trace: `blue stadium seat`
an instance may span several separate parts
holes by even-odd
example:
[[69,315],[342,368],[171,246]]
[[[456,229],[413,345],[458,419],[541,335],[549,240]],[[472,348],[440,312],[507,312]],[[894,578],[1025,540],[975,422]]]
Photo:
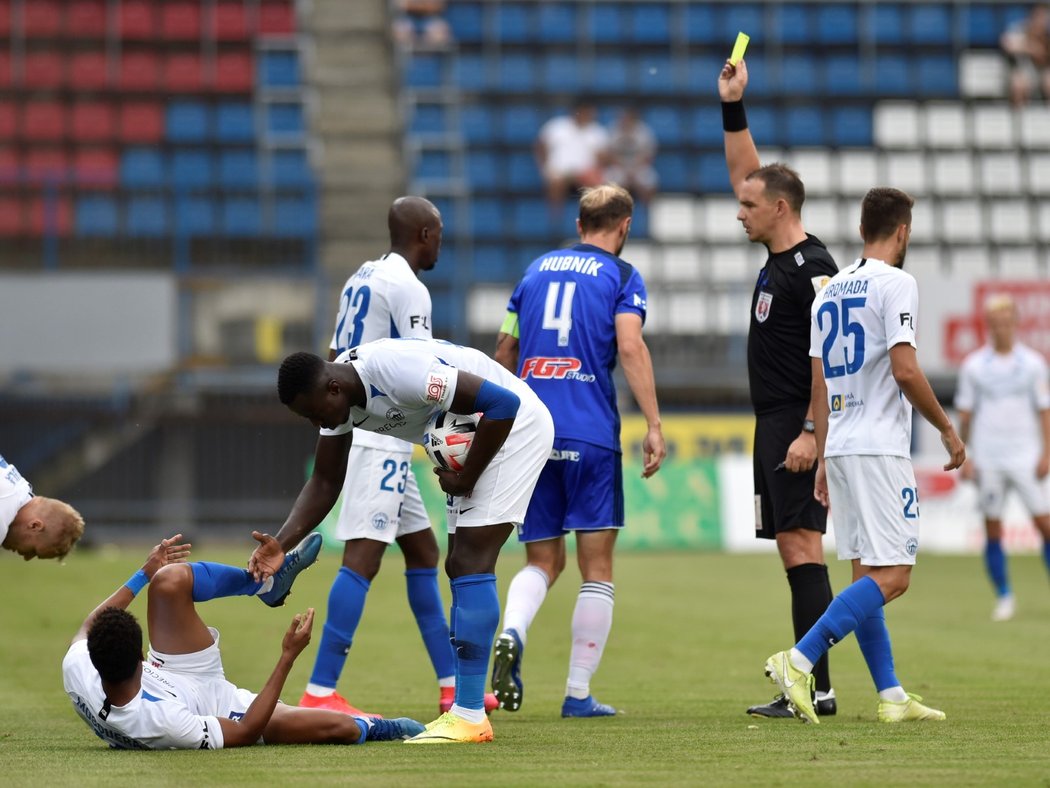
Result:
[[668,105],[648,106],[642,112],[643,119],[654,133],[660,146],[675,146],[683,141],[685,129],[685,124],[681,113],[677,107]]
[[999,4],[1003,18],[1002,25],[1004,29],[1026,18],[1029,12],[1030,4],[1024,3],[1012,3],[1008,4]]
[[506,2],[500,2],[493,7],[496,15],[496,31],[498,39],[503,42],[522,43],[534,40],[533,24],[533,7],[524,3]]
[[274,102],[266,106],[266,129],[269,134],[277,136],[302,136],[305,132],[305,124],[302,105],[297,102]]
[[485,105],[476,104],[465,104],[460,111],[461,132],[466,142],[472,145],[491,143],[496,137],[497,125],[495,110]]
[[443,61],[441,55],[416,53],[407,59],[403,79],[406,86],[412,88],[435,88],[440,86],[442,82],[442,69]]
[[128,235],[139,237],[160,237],[167,234],[169,223],[167,202],[159,197],[136,196],[129,199],[127,207],[126,222],[126,231]]
[[954,97],[958,95],[957,74],[956,62],[952,55],[921,55],[917,60],[915,68],[920,77],[915,83],[920,95],[927,97]]
[[821,70],[826,80],[824,88],[825,93],[832,96],[856,96],[865,93],[867,84],[860,61],[855,54],[833,55],[827,58],[824,66]]
[[[753,52],[745,57],[749,69],[748,96],[768,96],[777,93],[783,83],[778,79],[779,69],[773,61],[769,61],[762,55]],[[717,96],[717,80],[719,71],[717,68],[710,88]]]
[[190,101],[175,101],[168,105],[166,116],[166,132],[168,141],[183,143],[194,143],[206,141],[210,133],[208,108],[202,103]]
[[627,14],[631,42],[647,44],[668,44],[671,38],[670,25],[670,9],[665,3],[637,3],[629,7]]
[[691,172],[686,156],[680,153],[658,152],[654,162],[654,166],[659,176],[660,191],[669,192],[691,191]]
[[787,108],[784,115],[785,133],[784,143],[791,146],[822,146],[827,143],[824,126],[824,114],[817,106],[796,105]]
[[100,195],[86,195],[78,199],[75,218],[75,231],[78,236],[87,237],[113,236],[117,234],[118,228],[118,212],[116,202],[112,197]]
[[235,149],[222,151],[219,160],[219,183],[222,188],[228,190],[253,189],[257,187],[259,179],[259,164],[254,149]]
[[911,7],[907,24],[909,40],[915,43],[942,45],[951,44],[953,36],[952,19],[951,9],[947,5],[920,3]]
[[240,102],[219,103],[216,108],[215,127],[215,136],[218,141],[225,143],[249,143],[254,142],[256,137],[254,115],[251,104]]
[[417,179],[429,181],[444,181],[451,177],[452,164],[450,154],[444,150],[429,150],[425,149],[421,151],[415,167],[414,175]]
[[914,94],[915,89],[908,59],[904,55],[886,54],[877,56],[874,69],[875,79],[874,87],[876,94],[882,96],[909,96]]
[[408,131],[412,135],[441,135],[447,133],[447,118],[446,109],[443,105],[422,103],[415,105]]
[[214,164],[211,156],[207,151],[196,149],[176,149],[171,156],[171,184],[178,189],[204,188],[209,187],[214,179]]
[[530,53],[506,53],[499,59],[499,86],[504,92],[521,93],[530,93],[536,88],[537,67],[535,59]]
[[167,186],[167,172],[163,154],[153,148],[129,148],[122,154],[120,169],[120,180],[122,185],[128,188],[159,189]]
[[598,3],[591,7],[587,22],[587,35],[588,39],[597,43],[619,43],[625,40],[625,33],[627,29],[627,22],[622,4],[617,3]]
[[473,201],[471,208],[471,233],[475,238],[490,239],[498,239],[504,236],[504,229],[505,218],[503,202],[497,198],[476,198]]
[[317,207],[314,198],[301,196],[299,197],[282,197],[274,200],[274,233],[279,236],[286,237],[309,238],[316,235],[318,227]]
[[686,41],[693,43],[712,43],[716,41],[719,31],[716,21],[716,14],[715,7],[706,3],[702,4],[688,3],[685,7],[684,27],[683,31]]
[[547,2],[539,4],[538,12],[538,32],[539,40],[549,44],[566,43],[572,43],[577,41],[579,35],[576,14],[577,4],[566,2]]
[[481,43],[484,38],[484,11],[481,3],[471,2],[462,2],[458,0],[447,5],[445,16],[451,28],[453,40],[463,43]]
[[868,21],[865,27],[872,41],[879,44],[889,44],[900,43],[904,42],[905,23],[903,10],[899,4],[893,3],[873,3],[868,9]]
[[582,65],[579,58],[574,54],[553,53],[547,55],[543,62],[543,85],[545,90],[550,93],[574,93],[578,91],[582,81],[581,75]]
[[221,214],[221,230],[225,235],[235,237],[250,237],[262,234],[262,218],[259,203],[255,197],[249,198],[233,198],[227,199],[223,202]]
[[751,37],[751,46],[761,45],[762,32],[764,28],[764,9],[762,5],[745,3],[737,5],[726,5],[723,9],[720,22],[721,32],[718,40],[726,42],[733,42],[740,31],[748,33]]
[[457,214],[455,200],[449,197],[432,197],[431,201],[441,215],[444,231],[451,235],[455,234],[454,231],[457,225]]
[[698,184],[699,190],[704,193],[732,192],[732,187],[730,181],[724,153],[707,153],[700,155],[697,170]]
[[467,176],[471,191],[487,191],[497,189],[503,185],[504,179],[500,171],[500,158],[495,152],[473,149],[468,151],[466,159]]
[[471,281],[488,282],[507,282],[514,281],[517,277],[512,273],[511,255],[504,244],[483,244],[475,247],[471,268]]
[[832,143],[837,146],[870,148],[873,144],[873,126],[872,113],[869,107],[839,107],[834,109],[832,113]]
[[487,90],[492,82],[491,71],[483,55],[471,53],[461,53],[455,63],[454,75],[455,84],[465,91],[482,91]]
[[781,41],[786,44],[807,44],[816,38],[809,6],[797,3],[790,3],[779,7],[777,17],[777,29]]
[[697,106],[690,114],[687,132],[689,141],[696,145],[708,147],[721,146],[724,140],[722,125],[722,115],[720,106]]
[[432,315],[434,323],[434,336],[449,335],[455,326],[461,323],[463,313],[462,300],[463,294],[460,288],[449,290],[431,291],[432,303]]
[[287,149],[274,151],[271,156],[270,177],[271,183],[278,188],[310,186],[315,182],[305,149]]
[[752,105],[747,108],[747,113],[749,128],[755,141],[760,145],[780,145],[784,143],[784,138],[780,115],[774,107],[769,105]]
[[505,143],[532,144],[535,140],[542,124],[548,118],[534,105],[515,105],[504,108],[501,119],[502,139]]
[[193,236],[209,235],[215,233],[216,223],[216,210],[214,202],[207,197],[195,197],[176,199],[174,209],[174,227],[177,234]]
[[823,44],[838,45],[855,44],[858,40],[858,23],[857,12],[852,5],[837,4],[819,5],[816,10],[816,39]]
[[258,84],[263,87],[278,88],[290,88],[299,87],[301,80],[299,66],[298,51],[278,50],[276,51],[263,51],[259,56],[257,65],[258,73]]
[[590,89],[596,92],[621,95],[627,92],[629,88],[629,80],[627,60],[624,56],[598,55],[593,59],[590,80]]
[[818,93],[820,67],[816,59],[812,56],[804,54],[784,55],[780,69],[782,89],[785,94],[808,96]]
[[650,233],[649,210],[649,206],[645,203],[636,200],[634,207],[630,235],[634,238],[648,238]]
[[507,183],[510,189],[520,191],[539,192],[543,187],[543,181],[536,161],[531,152],[516,151],[509,154],[507,158]]
[[[710,96],[717,100],[717,79],[724,62],[724,58],[711,55],[693,55],[687,60],[686,91],[691,95],[698,96]],[[756,75],[751,69],[752,58],[748,56],[747,60],[749,68],[749,94],[752,87],[751,83]]]
[[963,8],[961,12],[965,17],[965,23],[964,27],[967,43],[972,46],[992,47],[998,45],[1000,34],[1004,28],[995,7],[987,4],[975,4]]
[[514,236],[521,239],[537,239],[549,237],[553,231],[548,205],[544,199],[519,199],[514,201],[512,215],[513,219],[512,230]]
[[653,53],[640,56],[635,67],[635,71],[638,76],[638,92],[644,95],[655,95],[677,93],[679,89],[679,82],[675,68],[669,55]]

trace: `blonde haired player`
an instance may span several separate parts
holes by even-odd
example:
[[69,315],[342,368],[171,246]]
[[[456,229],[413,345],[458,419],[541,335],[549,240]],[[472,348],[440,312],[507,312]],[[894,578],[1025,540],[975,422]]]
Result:
[[84,521],[80,514],[70,505],[60,500],[33,495],[32,488],[28,481],[24,479],[16,467],[0,456],[0,541],[4,549],[16,552],[28,561],[34,558],[62,558],[67,555],[84,532]]
[[959,411],[961,436],[967,442],[972,431],[972,457],[963,469],[963,477],[976,480],[986,531],[985,566],[998,597],[991,619],[1004,622],[1014,616],[1015,602],[1009,583],[1006,558],[1002,545],[1002,513],[1006,493],[1012,488],[1021,499],[1043,539],[1043,559],[1050,570],[1050,507],[1044,482],[1050,470],[1050,387],[1046,362],[1041,355],[1016,339],[1017,321],[1016,307],[1010,295],[998,294],[987,299],[984,316],[989,336],[988,344],[967,356],[961,368],[955,404]]

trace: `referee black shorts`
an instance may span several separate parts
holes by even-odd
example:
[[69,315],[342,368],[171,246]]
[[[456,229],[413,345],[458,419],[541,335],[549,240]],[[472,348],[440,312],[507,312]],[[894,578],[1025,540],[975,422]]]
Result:
[[756,538],[774,539],[777,533],[799,528],[826,533],[827,510],[814,498],[815,468],[807,472],[793,473],[783,468],[776,470],[783,462],[789,446],[800,434],[809,404],[801,404],[756,417],[753,463],[755,498],[755,518]]

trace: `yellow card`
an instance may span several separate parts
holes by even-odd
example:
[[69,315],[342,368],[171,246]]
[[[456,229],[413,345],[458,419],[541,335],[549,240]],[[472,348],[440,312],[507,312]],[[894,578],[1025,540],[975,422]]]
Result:
[[743,57],[750,39],[748,35],[742,32],[739,32],[729,60],[730,64],[735,67]]

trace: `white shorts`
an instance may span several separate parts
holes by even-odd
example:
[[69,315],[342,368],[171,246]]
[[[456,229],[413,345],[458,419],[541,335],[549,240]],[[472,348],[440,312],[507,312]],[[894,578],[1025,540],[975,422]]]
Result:
[[342,495],[342,503],[334,535],[344,541],[363,538],[391,544],[399,537],[424,530],[431,527],[411,466],[411,451],[399,452],[363,446],[353,445],[350,451]]
[[1001,519],[1007,491],[1012,488],[1021,499],[1030,516],[1040,516],[1050,513],[1044,482],[1036,478],[1033,464],[1018,468],[1006,469],[983,469],[978,466],[976,480],[979,493],[980,508],[985,518],[996,520]]
[[523,523],[533,491],[553,448],[554,426],[549,411],[540,403],[538,407],[530,405],[523,399],[512,432],[480,477],[473,491],[467,496],[447,496],[447,526],[449,534],[454,534],[457,527],[475,527],[507,523],[517,526]]
[[842,560],[859,559],[864,566],[914,565],[919,545],[919,512],[915,476],[910,458],[882,455],[850,455],[826,458],[826,468],[831,510],[838,556]]
[[239,687],[226,680],[219,650],[220,635],[217,629],[208,627],[214,638],[213,644],[204,650],[186,654],[170,655],[150,649],[147,655],[147,662],[160,668],[169,673],[178,674],[180,685],[194,695],[192,699],[187,699],[187,706],[197,715],[233,719],[241,719],[257,694]]

